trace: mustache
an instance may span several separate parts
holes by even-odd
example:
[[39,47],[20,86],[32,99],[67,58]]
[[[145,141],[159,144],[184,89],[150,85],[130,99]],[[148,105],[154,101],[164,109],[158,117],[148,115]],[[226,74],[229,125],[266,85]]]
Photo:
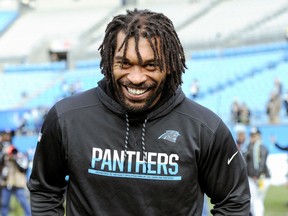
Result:
[[158,85],[154,82],[150,83],[141,83],[137,85],[136,85],[129,81],[118,81],[118,84],[128,87],[133,88],[141,88],[143,89],[148,88],[152,88],[157,86]]

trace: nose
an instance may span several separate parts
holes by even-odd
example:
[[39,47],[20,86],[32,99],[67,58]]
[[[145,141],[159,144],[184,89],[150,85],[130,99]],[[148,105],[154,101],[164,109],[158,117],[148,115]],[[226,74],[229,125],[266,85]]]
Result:
[[130,69],[129,73],[127,77],[131,83],[135,84],[136,85],[140,84],[146,81],[147,80],[147,76],[146,75],[142,70],[141,66],[136,65],[131,68]]

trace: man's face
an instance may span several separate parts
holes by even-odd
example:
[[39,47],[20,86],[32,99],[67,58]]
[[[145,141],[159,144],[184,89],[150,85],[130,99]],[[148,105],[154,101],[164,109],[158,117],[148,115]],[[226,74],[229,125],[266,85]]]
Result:
[[237,142],[241,144],[243,144],[244,143],[246,138],[246,134],[243,132],[239,132],[237,135]]
[[[161,71],[155,60],[153,51],[147,39],[143,37],[139,37],[139,52],[142,58],[142,65],[138,60],[136,50],[135,37],[129,38],[125,60],[123,55],[124,47],[119,50],[120,47],[125,37],[124,32],[119,32],[117,36],[117,45],[114,56],[113,69],[113,83],[116,96],[120,103],[130,112],[141,112],[155,105],[161,97],[167,74],[166,70]],[[125,62],[121,68],[122,59]],[[158,39],[158,45],[160,44]]]

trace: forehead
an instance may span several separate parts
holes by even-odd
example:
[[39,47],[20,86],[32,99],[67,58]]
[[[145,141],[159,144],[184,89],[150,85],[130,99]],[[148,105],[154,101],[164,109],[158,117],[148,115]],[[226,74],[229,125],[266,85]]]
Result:
[[[150,56],[148,57],[152,58],[151,57],[155,58],[153,50],[149,41],[148,38],[145,37],[140,35],[139,40],[138,42],[135,41],[135,37],[133,36],[128,39],[127,44],[127,48],[126,55],[127,59],[130,55],[137,55],[137,45],[138,47],[138,51],[142,58]],[[125,46],[126,44],[123,45],[123,43],[126,37],[126,34],[122,31],[120,31],[117,35],[117,44],[115,52],[115,55],[123,55]],[[152,43],[152,44],[155,48],[157,53],[159,53],[160,43],[160,39],[155,37],[151,39]],[[157,41],[157,47],[155,47],[155,38]]]

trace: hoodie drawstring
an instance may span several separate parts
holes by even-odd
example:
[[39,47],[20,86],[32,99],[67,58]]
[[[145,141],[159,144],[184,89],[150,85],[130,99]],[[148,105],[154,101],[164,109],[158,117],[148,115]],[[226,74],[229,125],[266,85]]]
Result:
[[[147,164],[147,154],[145,142],[146,127],[147,121],[148,120],[146,117],[142,126],[141,137],[141,142],[143,154],[143,158],[146,164]],[[125,114],[126,124],[126,134],[125,138],[124,153],[124,161],[126,160],[127,156],[128,146],[129,138],[130,126],[128,114]]]
[[145,118],[142,128],[142,132],[141,136],[142,134],[141,141],[143,153],[143,157],[146,164],[147,164],[147,153],[145,144],[145,140],[146,128],[147,118]]
[[128,114],[125,114],[126,124],[126,135],[125,139],[124,154],[124,161],[126,160],[128,148],[128,144],[129,136],[130,126],[129,121]]

